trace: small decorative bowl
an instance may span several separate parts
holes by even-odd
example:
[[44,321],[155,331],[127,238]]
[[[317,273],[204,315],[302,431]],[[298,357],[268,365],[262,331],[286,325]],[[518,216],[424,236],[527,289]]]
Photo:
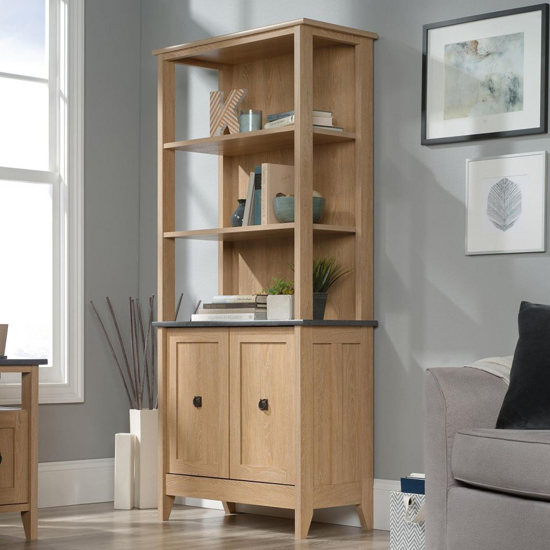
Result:
[[[274,209],[277,219],[282,223],[290,223],[295,221],[295,197],[274,197]],[[313,197],[313,223],[318,223],[323,215],[326,199],[322,197]]]

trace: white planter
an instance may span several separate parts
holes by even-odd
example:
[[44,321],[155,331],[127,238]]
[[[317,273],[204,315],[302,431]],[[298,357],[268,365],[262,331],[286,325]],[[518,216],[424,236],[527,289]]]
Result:
[[130,431],[135,437],[135,465],[134,469],[135,487],[134,503],[135,507],[140,509],[157,508],[158,504],[157,486],[158,456],[158,410],[135,410],[131,409],[130,414]]
[[267,295],[267,320],[290,320],[294,318],[294,295]]
[[114,495],[114,508],[128,510],[134,508],[134,445],[135,435],[125,433],[115,434],[115,467],[114,476],[115,480]]

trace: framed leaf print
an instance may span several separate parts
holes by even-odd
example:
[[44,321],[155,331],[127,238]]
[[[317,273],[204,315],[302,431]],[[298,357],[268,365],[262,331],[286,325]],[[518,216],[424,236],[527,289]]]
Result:
[[545,218],[547,166],[547,152],[537,152],[478,159],[470,159],[466,161],[466,255],[534,252],[544,252],[546,248],[545,240],[546,232]]
[[548,76],[548,3],[521,8],[502,11],[427,25],[423,26],[422,145],[428,145],[543,133],[547,133]]

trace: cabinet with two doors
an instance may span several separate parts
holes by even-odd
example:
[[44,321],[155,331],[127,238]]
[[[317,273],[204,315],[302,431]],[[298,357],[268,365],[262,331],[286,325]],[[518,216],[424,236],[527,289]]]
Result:
[[233,327],[160,329],[166,355],[164,424],[166,495],[222,500],[227,511],[235,511],[235,502],[295,509],[306,534],[315,508],[355,504],[365,525],[370,522],[372,482],[372,369],[372,327],[358,326],[284,326],[280,327]]

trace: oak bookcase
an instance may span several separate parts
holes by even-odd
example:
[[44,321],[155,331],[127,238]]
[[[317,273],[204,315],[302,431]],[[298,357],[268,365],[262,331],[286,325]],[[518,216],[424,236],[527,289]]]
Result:
[[[374,33],[305,19],[284,23],[157,50],[158,66],[158,295],[159,384],[159,519],[168,520],[175,495],[221,500],[227,513],[235,512],[235,502],[295,509],[297,538],[306,538],[314,509],[356,504],[363,529],[373,529],[373,330],[377,323],[373,319],[373,53]],[[295,279],[295,322],[209,323],[173,322],[175,309],[175,239],[199,239],[219,241],[218,293],[223,294],[253,294],[268,286],[273,275]],[[249,92],[241,108],[261,109],[265,114],[295,109],[296,124],[288,127],[182,141],[175,141],[175,70],[178,63],[218,71],[220,91],[244,88]],[[181,231],[176,227],[175,158],[179,151],[216,155],[219,159],[219,228]],[[238,198],[245,197],[249,172],[263,162],[295,165],[296,222],[232,228],[229,223]],[[316,256],[332,256],[353,269],[330,292],[324,322],[312,321],[312,262]],[[336,124],[345,131],[312,128],[312,109],[332,110]],[[327,199],[322,223],[312,224],[312,192],[315,188]],[[269,402],[267,409],[258,407],[259,399]]]

